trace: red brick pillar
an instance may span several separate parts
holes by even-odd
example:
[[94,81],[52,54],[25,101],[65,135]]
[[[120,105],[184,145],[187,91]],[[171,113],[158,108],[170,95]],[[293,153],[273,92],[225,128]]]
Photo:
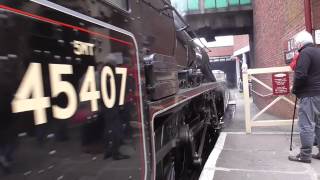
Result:
[[311,1],[309,0],[304,0],[304,6],[305,16],[305,20],[306,30],[311,33],[312,33],[312,27],[313,29],[312,22],[312,16],[311,5]]
[[319,29],[320,29],[320,1],[318,0],[312,0],[312,6],[311,4],[312,10],[312,14],[313,24],[313,28],[314,30]]

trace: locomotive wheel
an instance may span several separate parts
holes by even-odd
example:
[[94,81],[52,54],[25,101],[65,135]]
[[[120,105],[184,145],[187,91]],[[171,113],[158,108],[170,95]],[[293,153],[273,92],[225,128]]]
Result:
[[194,180],[197,178],[194,178],[196,172],[197,174],[199,169],[192,164],[192,160],[191,151],[189,151],[187,147],[186,147],[182,145],[171,151],[168,156],[164,162],[163,169],[163,179],[168,180]]
[[182,145],[176,148],[175,157],[175,164],[176,180],[196,180],[198,177],[198,173],[202,172],[201,171],[201,169],[199,166],[195,166],[193,163],[193,159],[191,151],[187,146]]

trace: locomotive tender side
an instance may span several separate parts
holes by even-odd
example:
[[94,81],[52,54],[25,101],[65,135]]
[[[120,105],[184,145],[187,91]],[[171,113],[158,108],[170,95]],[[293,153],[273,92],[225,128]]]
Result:
[[168,5],[166,1],[158,0],[72,0],[5,0],[0,2],[0,89],[0,178],[4,180],[11,179],[151,179],[186,179],[191,169],[196,168],[200,169],[212,147],[212,142],[221,126],[221,121],[227,99],[227,92],[223,83],[212,82],[212,74],[208,75],[208,61],[205,51],[188,40],[178,37],[189,35],[186,30],[177,30],[174,21],[175,12]]

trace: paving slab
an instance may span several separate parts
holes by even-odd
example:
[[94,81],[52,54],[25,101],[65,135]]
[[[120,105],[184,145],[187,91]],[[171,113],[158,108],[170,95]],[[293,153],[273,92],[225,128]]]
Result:
[[268,172],[264,173],[258,172],[231,172],[217,171],[214,179],[229,180],[309,180],[309,177],[304,174],[280,174],[276,173],[276,174]]

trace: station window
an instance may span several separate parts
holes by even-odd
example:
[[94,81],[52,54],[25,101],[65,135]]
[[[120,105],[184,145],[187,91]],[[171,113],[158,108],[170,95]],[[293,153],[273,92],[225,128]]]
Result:
[[199,10],[199,0],[188,0],[188,10]]
[[243,5],[247,4],[251,4],[251,0],[240,0],[240,4]]
[[202,0],[204,1],[204,5],[205,9],[222,8],[226,8],[230,6],[232,6],[247,5],[251,4],[251,0]]
[[107,2],[123,10],[128,11],[129,9],[128,0],[104,0]]
[[228,1],[226,0],[217,0],[216,3],[216,7],[219,8],[224,8],[228,6]]
[[208,9],[215,8],[216,6],[216,1],[214,0],[205,0],[205,4],[204,2],[205,6],[205,8]]
[[239,5],[239,0],[229,0],[229,5],[233,6],[234,5]]

